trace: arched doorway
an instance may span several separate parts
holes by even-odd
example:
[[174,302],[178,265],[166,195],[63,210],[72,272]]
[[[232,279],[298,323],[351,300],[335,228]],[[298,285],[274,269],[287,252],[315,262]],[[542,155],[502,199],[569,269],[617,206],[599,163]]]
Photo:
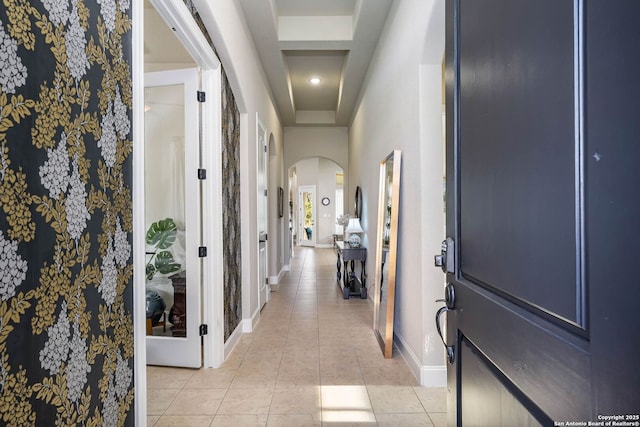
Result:
[[335,234],[342,235],[342,227],[338,225],[336,221],[339,216],[343,214],[344,200],[344,172],[341,166],[329,159],[317,157],[300,160],[288,170],[289,182],[290,219],[291,243],[292,248],[299,245],[318,247],[332,247]]

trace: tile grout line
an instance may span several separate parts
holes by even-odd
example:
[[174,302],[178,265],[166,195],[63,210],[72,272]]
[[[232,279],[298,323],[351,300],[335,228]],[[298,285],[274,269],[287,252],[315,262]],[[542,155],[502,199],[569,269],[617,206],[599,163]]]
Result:
[[319,406],[319,421],[321,426],[325,425],[324,424],[324,416],[322,394],[322,374],[321,367],[320,344],[320,309],[319,304],[318,273],[316,266],[315,277],[316,279],[315,284],[316,306],[316,322],[318,326],[317,331],[316,337],[318,357],[318,363],[317,367],[318,371],[318,390],[319,398],[318,396]]
[[282,362],[285,349],[289,340],[290,329],[294,311],[295,305],[295,301],[297,300],[297,296],[300,289],[300,283],[302,272],[304,268],[304,264],[306,261],[306,252],[302,261],[302,266],[296,282],[296,292],[289,316],[287,322],[286,338],[282,350],[281,348],[280,360],[278,366],[276,378],[274,382],[273,387],[272,393],[267,414],[267,417],[265,425],[268,425],[271,415],[271,407],[273,403],[273,400],[277,386],[279,375],[280,377],[280,370],[282,366]]

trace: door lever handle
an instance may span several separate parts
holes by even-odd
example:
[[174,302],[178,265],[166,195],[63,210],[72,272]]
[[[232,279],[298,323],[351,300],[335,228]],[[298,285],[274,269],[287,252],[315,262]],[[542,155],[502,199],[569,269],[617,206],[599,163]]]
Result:
[[440,321],[440,317],[442,313],[446,312],[451,311],[447,306],[443,306],[437,311],[435,319],[436,325],[436,329],[447,352],[447,357],[449,364],[453,363],[454,359],[454,347],[447,344],[444,338],[441,327]]
[[436,323],[436,328],[442,342],[446,349],[447,353],[447,358],[449,363],[453,363],[454,359],[454,346],[447,344],[443,335],[440,320],[440,316],[444,313],[449,311],[453,311],[455,306],[455,289],[452,283],[448,283],[445,289],[445,298],[436,300],[436,302],[444,302],[446,305],[442,307],[437,311],[435,319]]

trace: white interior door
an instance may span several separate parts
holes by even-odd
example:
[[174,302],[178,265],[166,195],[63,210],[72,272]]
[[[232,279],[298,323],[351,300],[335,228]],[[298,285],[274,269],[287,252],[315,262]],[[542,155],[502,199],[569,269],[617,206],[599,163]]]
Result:
[[257,160],[258,164],[257,185],[258,228],[259,240],[259,271],[258,284],[259,308],[262,308],[268,300],[269,292],[267,266],[268,208],[268,160],[267,137],[266,130],[256,115],[257,129]]
[[308,246],[315,247],[316,238],[315,217],[315,185],[308,186],[299,186],[299,193],[298,215],[299,227],[299,242],[301,246]]
[[[200,163],[199,120],[199,106],[197,99],[199,76],[197,68],[149,73],[145,73],[145,215],[147,231],[147,326],[147,364],[187,367],[200,367],[202,363],[199,329],[201,314],[201,285],[202,267],[198,252],[201,233],[201,220],[200,181],[196,173]],[[149,238],[159,233],[169,242],[176,240],[167,248],[149,243]],[[149,265],[157,270],[150,280]],[[175,231],[168,224],[167,217],[175,224]],[[174,264],[173,269],[166,264]]]
[[265,305],[268,300],[269,289],[268,284],[268,278],[266,266],[267,262],[267,257],[266,240],[262,236],[259,242],[259,305],[260,309]]

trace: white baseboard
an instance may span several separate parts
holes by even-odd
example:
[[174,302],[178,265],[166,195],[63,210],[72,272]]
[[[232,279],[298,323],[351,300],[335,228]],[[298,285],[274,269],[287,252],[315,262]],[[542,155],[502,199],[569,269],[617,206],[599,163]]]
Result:
[[401,336],[394,334],[394,345],[407,364],[410,370],[413,374],[415,378],[419,381],[421,380],[421,370],[422,366],[419,360],[414,353],[408,346]]
[[243,319],[236,328],[230,336],[225,343],[224,348],[224,355],[225,361],[233,350],[241,338],[242,334],[247,333],[251,333],[255,328],[259,322],[260,318],[260,311],[256,310],[253,315],[250,319]]
[[253,331],[257,325],[260,319],[260,311],[258,308],[253,314],[251,318],[245,319],[243,319],[242,324],[243,327],[242,330],[243,333],[249,333],[253,332]]
[[285,264],[282,268],[282,270],[286,272],[291,271],[291,265],[289,264]]
[[252,322],[251,319],[245,319],[241,322],[242,328],[242,332],[245,333],[251,333],[253,330]]
[[283,266],[283,267],[280,271],[277,276],[270,276],[269,279],[269,285],[281,283],[280,282],[280,280],[286,271],[289,271],[284,268],[289,266]]
[[445,365],[433,366],[422,365],[421,363],[415,354],[406,343],[401,336],[394,334],[394,345],[407,364],[410,370],[419,382],[422,387],[446,387],[447,383],[447,373]]
[[329,244],[317,244],[316,243],[315,248],[322,248],[327,249],[332,248],[334,247],[333,243]]
[[447,368],[443,365],[438,366],[422,366],[422,368],[420,380],[420,384],[425,387],[447,387]]

